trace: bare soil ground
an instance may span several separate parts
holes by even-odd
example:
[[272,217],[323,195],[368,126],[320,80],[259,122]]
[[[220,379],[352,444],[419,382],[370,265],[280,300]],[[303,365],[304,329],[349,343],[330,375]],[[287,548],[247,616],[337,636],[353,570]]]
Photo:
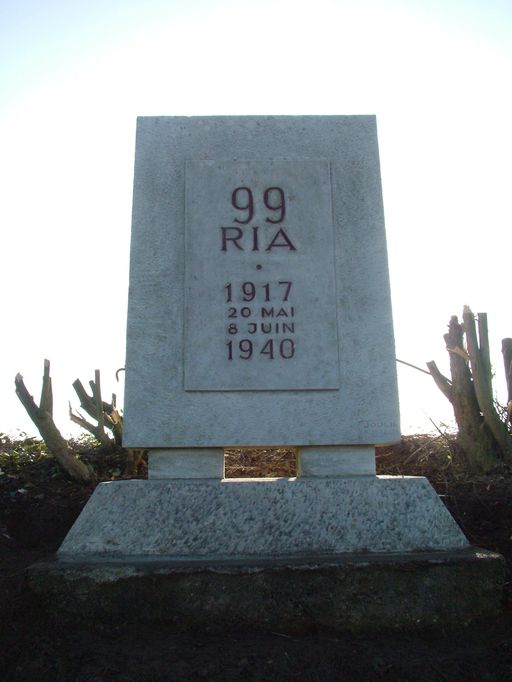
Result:
[[[478,622],[468,627],[449,631],[393,632],[356,636],[312,631],[300,637],[283,632],[227,632],[222,636],[202,633],[182,635],[169,632],[165,624],[137,626],[120,623],[113,629],[94,623],[63,623],[50,619],[26,589],[25,569],[35,561],[55,552],[95,486],[84,487],[67,480],[41,443],[32,439],[16,443],[0,435],[0,680],[75,681],[79,682],[193,680],[458,680],[512,680],[512,612],[509,588],[505,593],[503,615],[496,619]],[[464,458],[451,437],[405,436],[399,445],[378,450],[378,472],[399,475],[427,475],[473,544],[500,552],[512,566],[512,473],[503,467],[485,476],[469,476]],[[294,475],[295,461],[292,451],[248,451],[227,453],[226,463],[228,476]],[[124,453],[93,449],[81,455],[93,465],[101,481],[121,478],[125,463]],[[138,475],[145,477],[144,464]]]

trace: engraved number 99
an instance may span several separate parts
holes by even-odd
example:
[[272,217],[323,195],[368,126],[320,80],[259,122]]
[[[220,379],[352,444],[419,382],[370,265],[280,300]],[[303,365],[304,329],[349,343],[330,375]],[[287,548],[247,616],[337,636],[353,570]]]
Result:
[[[250,188],[245,186],[241,186],[233,190],[231,197],[231,203],[234,209],[240,212],[240,217],[234,218],[234,222],[245,225],[252,221],[255,214],[255,210],[253,194]],[[284,221],[286,214],[286,203],[283,189],[279,187],[270,187],[264,190],[263,197],[263,202],[266,209],[272,213],[265,219],[267,223],[277,224]]]

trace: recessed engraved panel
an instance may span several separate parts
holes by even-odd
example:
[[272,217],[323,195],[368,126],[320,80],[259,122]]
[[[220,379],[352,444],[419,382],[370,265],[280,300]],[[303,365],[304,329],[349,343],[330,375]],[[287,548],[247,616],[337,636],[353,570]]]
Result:
[[329,161],[322,159],[274,159],[270,160],[191,160],[186,162],[186,210],[184,387],[188,391],[233,391],[317,389],[339,389],[339,380],[331,184]]

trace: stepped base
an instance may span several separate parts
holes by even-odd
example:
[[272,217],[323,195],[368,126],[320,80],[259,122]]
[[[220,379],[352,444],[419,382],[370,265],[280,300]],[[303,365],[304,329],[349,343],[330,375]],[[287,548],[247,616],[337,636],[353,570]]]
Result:
[[385,628],[459,625],[499,612],[504,580],[504,561],[499,555],[470,548],[467,540],[425,478],[359,476],[327,479],[223,480],[135,480],[100,484],[61,546],[56,561],[35,565],[30,572],[30,586],[50,608],[65,616],[115,622],[150,620],[165,621],[180,631],[253,629],[303,633],[318,628],[357,631]]
[[382,629],[462,626],[479,617],[495,615],[500,611],[505,569],[504,560],[498,555],[484,550],[466,549],[461,551],[408,554],[360,554],[294,564],[290,563],[246,567],[236,563],[200,567],[196,564],[170,564],[152,560],[144,562],[82,563],[57,561],[37,564],[30,569],[30,586],[42,599],[47,608],[65,617],[111,623],[150,621],[165,621],[171,630],[221,632],[246,630],[269,631],[297,634],[320,630],[363,632]]

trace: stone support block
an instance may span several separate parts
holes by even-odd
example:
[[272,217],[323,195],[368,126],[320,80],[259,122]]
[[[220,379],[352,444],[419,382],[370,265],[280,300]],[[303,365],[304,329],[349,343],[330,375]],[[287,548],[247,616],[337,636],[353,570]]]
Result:
[[224,450],[220,448],[210,448],[204,449],[191,448],[187,449],[172,449],[150,450],[148,457],[148,479],[222,479],[224,475]]
[[298,475],[302,477],[323,477],[358,476],[375,476],[376,472],[375,463],[375,448],[371,446],[317,446],[315,447],[303,447],[299,448],[298,465]]

